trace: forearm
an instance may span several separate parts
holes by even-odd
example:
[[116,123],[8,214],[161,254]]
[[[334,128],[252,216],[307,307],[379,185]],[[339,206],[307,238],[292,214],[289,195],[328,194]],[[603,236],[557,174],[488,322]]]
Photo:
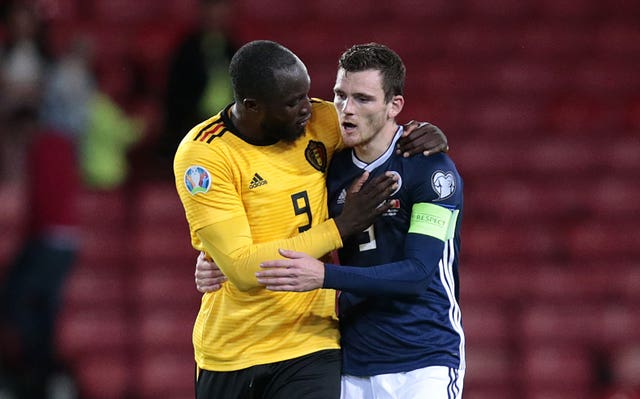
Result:
[[434,274],[442,255],[444,242],[426,236],[410,235],[407,239],[407,244],[405,250],[406,258],[400,261],[367,267],[362,267],[342,265],[325,264],[325,276],[323,288],[335,289],[363,296],[398,296],[415,295],[425,291]]
[[307,253],[314,257],[319,258],[332,251],[341,247],[342,243],[337,229],[332,219],[326,221],[294,237],[262,243],[253,243],[252,238],[249,234],[231,234],[239,222],[233,219],[228,221],[203,228],[196,233],[208,253],[231,282],[240,290],[244,291],[263,286],[258,284],[255,273],[260,270],[260,263],[264,261],[282,257],[278,253],[278,248],[286,248]]

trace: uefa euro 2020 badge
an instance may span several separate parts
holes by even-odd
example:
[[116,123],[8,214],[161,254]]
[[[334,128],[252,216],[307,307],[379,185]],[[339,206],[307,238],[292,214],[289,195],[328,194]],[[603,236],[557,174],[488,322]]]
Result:
[[195,165],[189,167],[186,171],[184,177],[184,182],[186,187],[189,192],[193,195],[200,193],[205,193],[209,190],[211,183],[211,177],[208,171],[202,166]]

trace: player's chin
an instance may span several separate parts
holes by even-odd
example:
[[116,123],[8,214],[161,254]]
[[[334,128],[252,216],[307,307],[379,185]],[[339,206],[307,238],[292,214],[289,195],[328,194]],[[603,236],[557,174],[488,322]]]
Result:
[[347,135],[343,134],[343,141],[345,146],[349,148],[351,148],[357,146],[360,142],[360,141],[357,136],[353,135]]
[[290,129],[284,134],[279,138],[285,142],[292,143],[294,142],[304,135],[305,131],[305,130],[304,126],[301,127],[296,125],[296,126],[291,129]]

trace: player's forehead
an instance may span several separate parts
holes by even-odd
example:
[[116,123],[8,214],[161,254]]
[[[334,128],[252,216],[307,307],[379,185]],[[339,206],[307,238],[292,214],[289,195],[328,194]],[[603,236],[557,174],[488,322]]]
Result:
[[337,73],[336,82],[334,86],[334,92],[339,92],[350,95],[362,94],[372,96],[376,96],[383,94],[382,75],[379,70],[371,69],[360,71],[348,71],[342,68],[340,68]]
[[305,66],[301,63],[294,66],[295,67],[281,69],[274,71],[274,76],[278,93],[271,93],[281,98],[285,98],[289,97],[294,98],[299,96],[308,94],[310,87],[310,77]]

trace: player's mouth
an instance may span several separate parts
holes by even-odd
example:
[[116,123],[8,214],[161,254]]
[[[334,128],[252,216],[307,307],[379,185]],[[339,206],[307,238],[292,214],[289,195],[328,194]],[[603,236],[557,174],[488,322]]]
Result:
[[349,122],[343,122],[342,124],[342,128],[345,133],[350,133],[356,130],[357,126],[356,124]]
[[296,125],[300,127],[305,127],[308,122],[310,119],[311,117],[311,113],[304,118],[296,122]]

